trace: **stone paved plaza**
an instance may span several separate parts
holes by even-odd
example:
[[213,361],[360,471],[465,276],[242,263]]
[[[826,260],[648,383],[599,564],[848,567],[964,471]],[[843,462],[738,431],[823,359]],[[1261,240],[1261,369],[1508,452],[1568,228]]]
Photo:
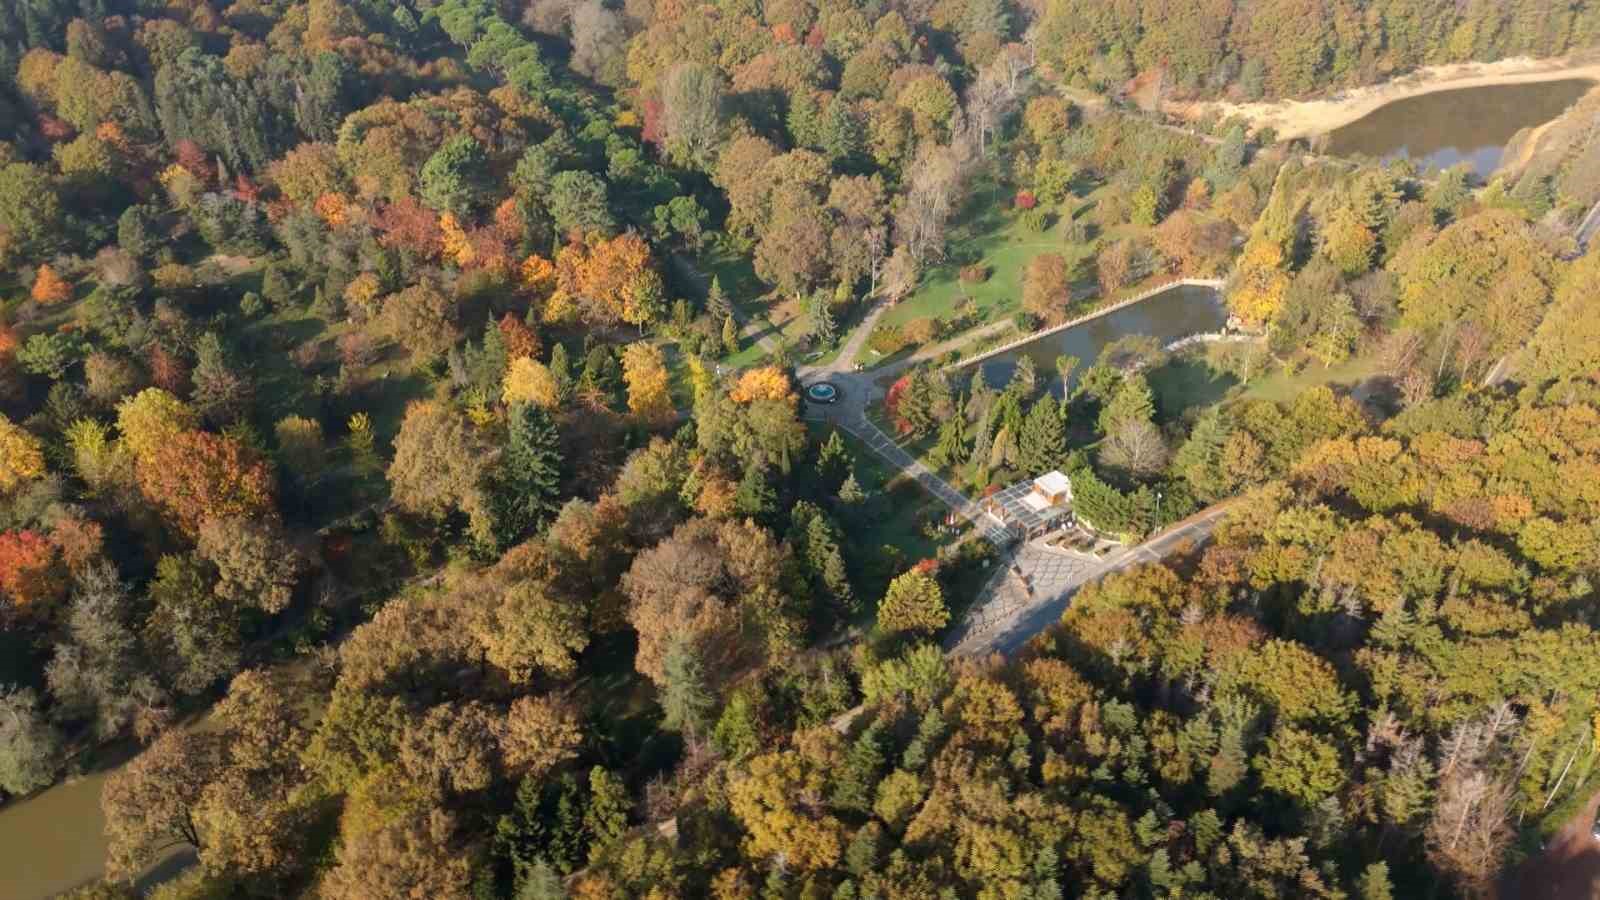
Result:
[[[1049,610],[1045,619],[1059,618],[1067,597],[1078,587],[1106,571],[1108,562],[1121,556],[1124,552],[1115,553],[1105,560],[1045,548],[1032,541],[1019,547],[986,583],[947,645],[955,653],[966,655],[981,654],[997,647],[1003,633],[1009,633],[1019,615],[1026,613],[1030,622],[1036,617],[1029,610]],[[1020,575],[1011,569],[1012,564],[1022,571]]]

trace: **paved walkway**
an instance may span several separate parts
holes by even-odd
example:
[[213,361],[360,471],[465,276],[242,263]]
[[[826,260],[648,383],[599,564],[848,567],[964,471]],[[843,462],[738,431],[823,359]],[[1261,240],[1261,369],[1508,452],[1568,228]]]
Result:
[[1218,521],[1228,511],[1226,502],[1207,509],[1171,527],[1139,545],[1112,554],[1101,560],[1077,559],[1030,544],[1020,547],[1014,558],[1020,574],[1007,566],[990,579],[965,619],[946,643],[948,653],[958,656],[985,656],[992,653],[1010,654],[1034,636],[1058,622],[1077,589],[1108,574],[1140,564],[1158,562],[1187,543],[1198,544],[1207,539]]

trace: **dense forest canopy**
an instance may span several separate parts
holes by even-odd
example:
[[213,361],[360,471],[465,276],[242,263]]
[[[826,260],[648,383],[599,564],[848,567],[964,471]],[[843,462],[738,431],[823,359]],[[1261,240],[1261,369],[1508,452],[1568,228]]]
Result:
[[[192,847],[197,864],[152,896],[386,898],[917,898],[1481,896],[1600,783],[1595,583],[1600,571],[1600,257],[1580,254],[1571,232],[1600,192],[1588,129],[1563,119],[1522,167],[1493,178],[1311,156],[1237,120],[1173,124],[1125,105],[1131,81],[1159,75],[1168,94],[1241,100],[1330,92],[1438,63],[1569,53],[1594,42],[1600,11],[1592,2],[1165,2],[510,0],[18,0],[0,5],[0,793],[7,803],[136,750],[105,782],[106,878],[75,896],[113,899],[174,846]],[[1053,549],[1096,569],[1061,618],[1013,653],[977,659],[944,652],[1020,565],[1019,536],[964,524],[869,439],[881,429],[953,491],[976,498],[1055,468],[1071,475],[1080,544]],[[966,352],[1089,312],[1182,276],[1222,284],[1229,340],[1179,350],[1127,334],[1091,359],[1021,360],[1005,385],[951,364]],[[1202,509],[1218,520],[1210,539],[1107,575],[1124,548]],[[861,393],[831,410],[801,399],[820,372]]]

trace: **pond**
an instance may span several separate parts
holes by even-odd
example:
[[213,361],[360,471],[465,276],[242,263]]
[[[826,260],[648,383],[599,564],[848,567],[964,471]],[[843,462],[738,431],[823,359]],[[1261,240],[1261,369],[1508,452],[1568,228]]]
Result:
[[101,829],[100,792],[106,773],[102,772],[47,789],[35,797],[0,808],[0,847],[4,847],[0,868],[3,872],[7,895],[24,900],[40,900],[99,877],[104,865],[106,841]]
[[1032,357],[1041,375],[1049,375],[1055,385],[1056,358],[1065,355],[1077,357],[1079,361],[1073,380],[1095,361],[1106,346],[1127,335],[1150,335],[1165,345],[1192,334],[1220,331],[1227,317],[1220,293],[1209,286],[1179,285],[1141,301],[1068,328],[1053,332],[979,362],[986,382],[998,389],[1007,383],[1023,355]]
[[1415,161],[1421,169],[1445,169],[1465,160],[1480,177],[1486,177],[1499,166],[1507,143],[1520,129],[1537,126],[1556,118],[1595,85],[1581,78],[1545,82],[1487,86],[1440,91],[1394,101],[1328,134],[1327,152],[1336,155],[1363,155],[1386,160],[1403,157]]
[[[122,763],[132,748],[117,747],[104,766],[91,773],[57,784],[27,799],[0,806],[0,884],[5,885],[0,895],[17,900],[43,900],[100,878],[104,868],[107,844],[100,801],[102,787],[107,777]],[[168,879],[194,861],[191,850],[174,849],[135,882],[141,889]]]

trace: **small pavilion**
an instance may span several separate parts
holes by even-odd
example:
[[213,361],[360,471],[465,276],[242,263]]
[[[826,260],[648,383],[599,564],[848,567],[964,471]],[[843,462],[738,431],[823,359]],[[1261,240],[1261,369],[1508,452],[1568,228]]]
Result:
[[1047,533],[1067,521],[1071,521],[1072,509],[1072,490],[1070,478],[1060,471],[1053,471],[1030,481],[1023,481],[1009,486],[985,499],[983,508],[1009,529],[1021,533],[1024,539],[1031,539]]

